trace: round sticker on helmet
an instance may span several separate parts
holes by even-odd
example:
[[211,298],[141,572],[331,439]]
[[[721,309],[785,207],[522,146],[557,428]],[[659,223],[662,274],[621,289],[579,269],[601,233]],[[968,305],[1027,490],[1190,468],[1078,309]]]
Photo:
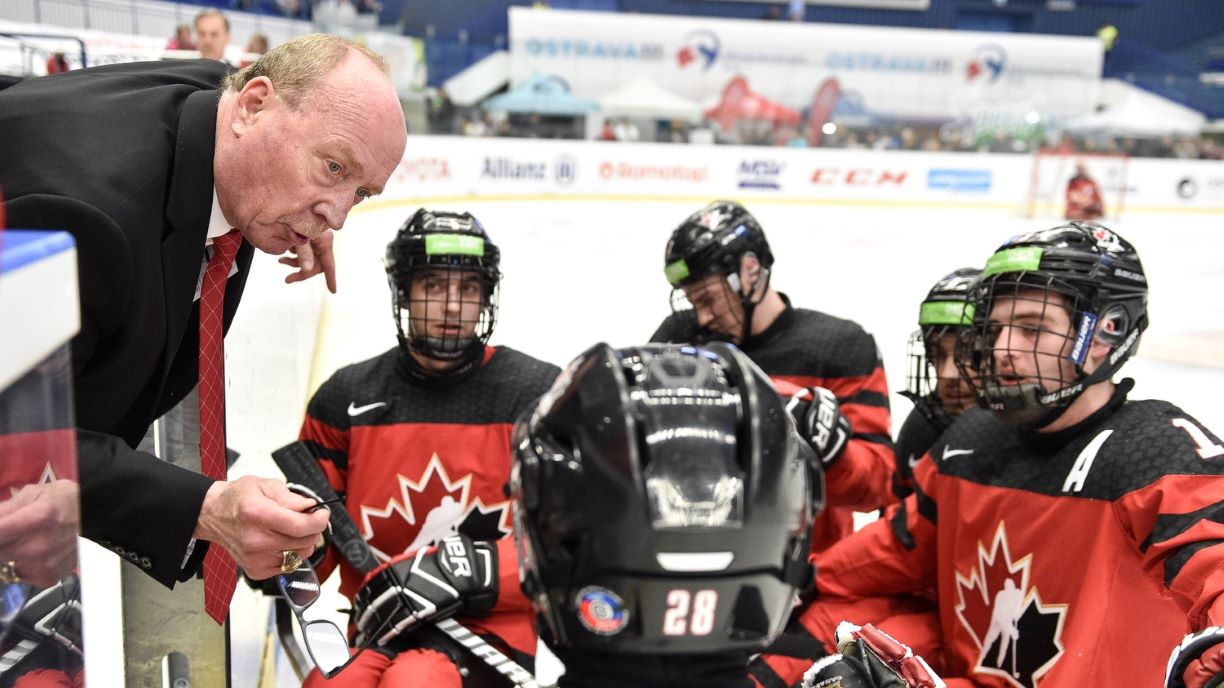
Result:
[[629,613],[622,599],[611,590],[597,586],[589,586],[580,590],[576,596],[576,602],[578,617],[583,626],[593,633],[608,636],[617,634],[625,628],[629,620]]

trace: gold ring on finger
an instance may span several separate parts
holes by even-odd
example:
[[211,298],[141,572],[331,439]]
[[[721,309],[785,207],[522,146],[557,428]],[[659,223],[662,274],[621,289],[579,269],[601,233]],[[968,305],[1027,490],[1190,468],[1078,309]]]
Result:
[[282,560],[280,567],[281,573],[290,573],[296,570],[302,565],[303,561],[297,552],[293,550],[285,550],[281,552]]

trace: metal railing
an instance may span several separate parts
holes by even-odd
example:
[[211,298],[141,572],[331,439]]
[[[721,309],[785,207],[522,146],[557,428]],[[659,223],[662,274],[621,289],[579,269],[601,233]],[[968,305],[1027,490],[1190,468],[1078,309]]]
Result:
[[86,48],[84,42],[78,38],[51,34],[4,32],[0,32],[0,39],[6,39],[16,42],[20,55],[21,66],[20,76],[27,77],[37,74],[34,65],[34,59],[45,60],[53,53],[40,44],[32,43],[26,39],[49,39],[55,41],[65,41],[74,43],[78,46],[80,62],[84,66],[88,66],[88,60]]

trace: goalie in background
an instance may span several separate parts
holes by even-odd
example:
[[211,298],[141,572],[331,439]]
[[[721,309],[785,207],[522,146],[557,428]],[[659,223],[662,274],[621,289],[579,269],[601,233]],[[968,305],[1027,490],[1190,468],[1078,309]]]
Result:
[[1099,184],[1089,175],[1086,165],[1082,162],[1077,162],[1074,175],[1068,181],[1066,192],[1066,200],[1065,217],[1069,220],[1097,220],[1104,217],[1104,204],[1103,197]]

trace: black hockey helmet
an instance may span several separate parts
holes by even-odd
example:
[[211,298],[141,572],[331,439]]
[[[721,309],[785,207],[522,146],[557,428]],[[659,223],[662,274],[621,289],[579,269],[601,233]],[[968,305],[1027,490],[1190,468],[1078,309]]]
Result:
[[[466,360],[479,358],[494,329],[497,315],[497,298],[501,274],[499,270],[500,252],[478,220],[470,214],[427,210],[423,208],[416,211],[399,229],[386,250],[385,267],[392,294],[392,305],[400,345],[406,356],[410,350],[437,360]],[[481,305],[477,322],[462,322],[462,330],[472,330],[472,334],[439,335],[430,332],[430,324],[424,310],[415,318],[411,317],[411,288],[414,279],[430,273],[444,280],[453,271],[473,271],[479,275],[481,287],[479,298]],[[450,290],[446,292],[439,299],[450,299]]]
[[[774,259],[764,232],[756,218],[741,205],[733,201],[719,200],[711,203],[691,215],[673,231],[665,251],[665,276],[673,288],[671,303],[674,312],[682,312],[691,307],[684,295],[683,288],[710,274],[723,274],[732,291],[739,296],[744,309],[743,342],[749,335],[753,308],[768,288],[771,267]],[[741,259],[748,254],[754,255],[761,264],[761,274],[753,285],[741,285],[740,273]],[[701,333],[708,337],[715,333]]]
[[651,345],[617,350],[599,343],[571,363],[533,409],[517,422],[512,440],[515,463],[512,474],[516,539],[526,592],[536,608],[539,633],[558,651],[659,655],[693,654],[763,647],[782,630],[790,614],[796,589],[810,582],[808,555],[812,517],[823,503],[823,479],[814,456],[766,376],[734,346],[718,343],[701,348],[685,345]]
[[[998,249],[984,267],[980,284],[974,291],[974,311],[971,326],[960,340],[957,361],[973,386],[980,402],[1008,422],[1039,428],[1054,421],[1087,387],[1110,378],[1137,349],[1139,337],[1148,324],[1147,307],[1148,283],[1135,247],[1113,231],[1095,222],[1078,221],[1017,236]],[[1007,347],[1009,342],[995,342],[990,316],[997,299],[1010,298],[1050,303],[1050,293],[1064,297],[1074,331],[1067,336],[1066,359],[1076,371],[1069,380],[1060,371],[1058,378],[1020,384],[1005,385],[997,369],[995,351]],[[1094,339],[1110,345],[1110,353],[1091,375],[1082,368]]]
[[955,335],[972,323],[974,308],[971,298],[980,278],[981,270],[976,268],[960,268],[940,279],[929,291],[919,308],[918,322],[919,328],[911,334],[908,344],[909,368],[907,372],[907,388],[902,394],[913,401],[933,422],[942,427],[948,425],[951,419],[939,399],[937,392],[938,371],[933,368],[940,341],[945,335]]

